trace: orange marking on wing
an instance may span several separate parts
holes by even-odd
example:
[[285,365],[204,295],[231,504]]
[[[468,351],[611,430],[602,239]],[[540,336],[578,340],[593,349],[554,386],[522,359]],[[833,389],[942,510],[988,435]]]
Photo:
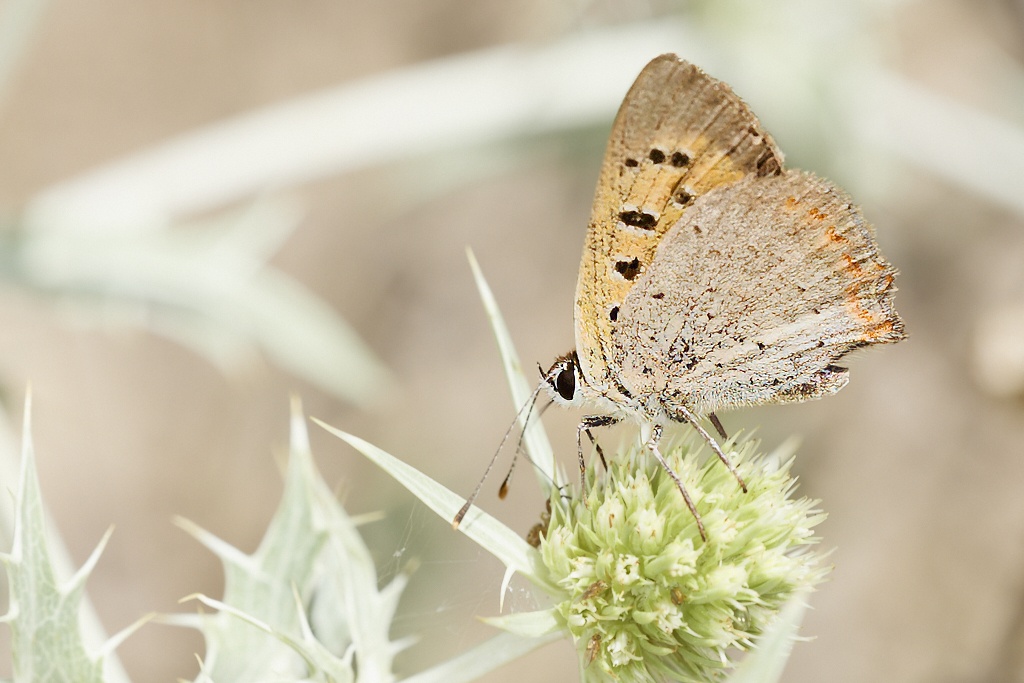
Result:
[[862,322],[864,330],[858,340],[870,342],[889,336],[896,331],[892,320],[885,317],[883,312],[869,310],[862,305],[861,299],[857,296],[859,288],[851,286],[848,290],[849,298],[846,305],[852,316]]
[[835,243],[840,244],[848,242],[848,239],[843,236],[837,232],[835,225],[831,225],[825,230],[825,234],[828,240]]
[[[882,264],[870,261],[863,263],[858,263],[850,254],[843,254],[839,266],[850,275],[852,281],[846,288],[847,301],[846,305],[852,316],[862,322],[864,331],[859,340],[871,342],[890,335],[894,332],[893,322],[878,311],[869,310],[862,305],[862,295],[871,277],[869,272],[885,269]],[[893,276],[887,273],[883,279],[886,287],[892,284]],[[847,241],[843,237],[836,235],[840,240]],[[832,234],[828,230],[825,234]]]
[[869,338],[873,340],[890,334],[894,332],[894,326],[892,320],[885,320],[869,331]]
[[865,335],[861,340],[875,339],[874,330],[877,326],[875,318],[872,312],[861,306],[859,300],[851,297],[847,303],[847,307],[853,316],[863,322],[866,329]]
[[850,255],[846,254],[842,258],[845,263],[844,269],[851,273],[856,279],[864,275],[863,269]]

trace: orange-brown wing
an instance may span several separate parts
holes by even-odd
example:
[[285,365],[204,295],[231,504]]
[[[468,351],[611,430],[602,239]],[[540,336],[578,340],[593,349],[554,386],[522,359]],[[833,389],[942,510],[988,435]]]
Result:
[[643,69],[624,99],[614,123],[601,170],[585,244],[576,292],[575,326],[577,350],[585,380],[591,388],[614,399],[618,398],[614,373],[609,370],[612,334],[619,308],[637,277],[646,270],[663,235],[674,225],[698,196],[752,174],[764,176],[778,174],[782,167],[782,155],[749,108],[726,84],[712,78],[695,66],[668,53],[653,60]]

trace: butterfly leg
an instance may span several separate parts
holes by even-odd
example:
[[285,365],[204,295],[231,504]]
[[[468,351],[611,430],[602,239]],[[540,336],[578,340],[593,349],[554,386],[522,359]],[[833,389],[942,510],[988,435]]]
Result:
[[721,437],[723,441],[728,441],[728,436],[720,420],[714,412],[710,412],[708,416],[712,424],[715,428],[718,433]]
[[608,415],[592,415],[583,417],[577,428],[577,437],[578,457],[581,479],[581,491],[585,491],[585,484],[586,462],[583,454],[582,443],[582,436],[584,432],[595,446],[606,469],[607,469],[607,464],[600,446],[598,446],[590,430],[596,427],[601,427],[613,425],[619,421],[619,419]]
[[590,429],[584,429],[585,433],[595,449],[601,461],[603,467],[606,472],[608,468],[607,462],[602,449]]
[[677,421],[686,422],[692,426],[711,448],[736,479],[745,494],[748,490],[745,482],[733,465],[720,446],[700,424],[698,418],[690,410],[680,403],[671,407],[677,414],[671,416]]
[[646,445],[659,463],[673,480],[681,493],[688,508],[694,517],[702,540],[707,541],[706,532],[701,518],[692,500],[679,477],[671,468],[660,452],[658,447],[663,431],[663,427],[659,424],[654,424],[650,438]]

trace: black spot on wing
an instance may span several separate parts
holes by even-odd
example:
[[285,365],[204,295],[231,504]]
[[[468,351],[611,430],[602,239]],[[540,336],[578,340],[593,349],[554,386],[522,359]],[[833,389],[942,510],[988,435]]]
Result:
[[771,149],[766,147],[756,162],[756,172],[758,177],[772,176],[781,174],[782,170],[778,160],[773,153]]
[[641,211],[633,210],[621,211],[618,218],[624,223],[633,227],[649,230],[653,229],[657,223],[657,219],[655,215]]
[[638,258],[634,258],[630,261],[618,261],[615,265],[615,269],[624,279],[632,281],[639,273],[641,268],[641,264]]
[[672,198],[675,203],[681,206],[686,206],[693,202],[695,196],[683,188],[677,188],[673,194]]

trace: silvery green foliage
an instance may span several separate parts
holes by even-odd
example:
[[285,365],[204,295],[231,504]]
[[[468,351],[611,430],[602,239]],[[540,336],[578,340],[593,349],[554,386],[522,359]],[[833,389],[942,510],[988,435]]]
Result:
[[14,511],[14,534],[11,552],[0,555],[6,569],[9,588],[9,611],[2,619],[11,628],[14,681],[91,683],[111,680],[103,674],[103,658],[142,622],[113,637],[98,652],[89,652],[79,626],[85,583],[99,558],[111,532],[106,533],[85,564],[67,581],[59,581],[47,542],[47,527],[43,502],[38,480],[30,428],[31,401],[26,400],[22,460]]
[[176,222],[173,230],[167,221],[140,222],[118,229],[105,225],[90,225],[58,205],[43,218],[29,219],[19,226],[19,239],[0,248],[11,266],[0,275],[58,305],[55,309],[81,323],[119,327],[142,327],[193,349],[226,372],[236,371],[260,353],[280,367],[350,401],[364,404],[388,381],[386,370],[358,336],[323,299],[271,264],[272,257],[302,219],[298,207],[284,200],[265,200],[200,221]]
[[206,654],[198,681],[280,681],[297,680],[351,682],[384,682],[396,680],[391,668],[394,655],[408,644],[389,640],[390,624],[407,577],[402,575],[380,590],[373,562],[352,521],[338,503],[313,464],[304,423],[297,406],[293,410],[291,446],[283,498],[257,551],[249,556],[187,522],[179,522],[222,560],[225,570],[225,593],[222,601],[199,597],[205,604],[219,608],[219,613],[199,616],[199,626],[206,640]]
[[[263,681],[394,682],[393,656],[409,643],[390,641],[390,625],[406,578],[403,574],[379,591],[373,562],[355,527],[315,469],[298,405],[293,407],[291,450],[283,499],[258,550],[249,556],[189,523],[179,522],[224,561],[226,577],[225,599],[196,598],[219,611],[191,619],[207,639],[207,653],[198,682]],[[11,608],[4,619],[12,629],[15,680],[99,682],[113,680],[103,675],[103,658],[144,619],[108,641],[98,652],[90,652],[79,631],[83,586],[106,541],[106,536],[81,570],[67,582],[59,584],[45,540],[46,527],[35,469],[27,408],[22,470],[16,502],[12,552],[2,556],[9,575]],[[459,683],[473,680],[549,641],[574,636],[557,606],[566,591],[547,558],[494,518],[473,507],[460,529],[537,586],[539,600],[556,606],[534,612],[504,615],[486,621],[506,631],[454,658],[403,680],[409,683]],[[760,635],[752,650],[730,681],[748,683],[771,683],[779,679],[800,620],[805,594],[794,583],[790,602]],[[366,442],[328,427],[395,476],[448,521],[463,502],[461,497]],[[793,484],[780,481],[769,488],[786,498]],[[821,577],[821,567],[815,561],[806,572],[813,582]],[[584,648],[584,676],[597,671]],[[802,501],[792,511],[810,511]],[[720,471],[723,486],[734,483]],[[766,470],[769,479],[785,470]]]
[[[728,683],[776,683],[780,678],[805,609],[807,595],[827,572],[820,555],[806,550],[818,540],[809,532],[823,517],[811,500],[790,498],[795,484],[788,476],[792,445],[785,445],[769,456],[754,454],[754,441],[741,447],[743,472],[754,495],[744,494],[716,459],[699,466],[693,452],[681,470],[693,472],[714,485],[708,494],[724,512],[709,512],[704,519],[722,538],[715,538],[710,550],[730,559],[728,567],[702,561],[698,552],[692,558],[692,580],[705,591],[701,596],[678,593],[680,604],[697,596],[704,604],[694,612],[704,631],[691,633],[684,623],[681,640],[714,638],[714,617],[707,608],[720,610],[722,648],[699,641],[689,651],[682,642],[670,662],[664,645],[644,636],[630,667],[615,666],[611,672],[597,665],[598,645],[609,644],[589,631],[583,641],[564,611],[597,595],[587,595],[596,580],[587,579],[586,589],[578,593],[563,585],[563,579],[576,576],[572,566],[567,573],[558,571],[559,557],[551,557],[549,540],[540,551],[530,546],[514,531],[475,506],[465,517],[458,529],[502,561],[510,572],[520,573],[536,586],[538,602],[554,606],[536,611],[507,614],[483,620],[517,638],[513,649],[499,650],[502,635],[488,641],[486,650],[461,656],[468,663],[492,668],[558,638],[569,639],[579,648],[582,680],[663,681],[719,680]],[[400,460],[363,440],[321,423],[329,432],[341,438],[393,476],[445,520],[451,521],[464,499]],[[638,610],[604,615],[618,636],[628,631],[640,634],[651,611]],[[672,509],[670,515],[696,527],[677,490],[666,484],[655,498]],[[452,678],[418,675],[415,681],[469,681],[484,672]],[[597,539],[602,532],[597,526],[573,529],[577,536]],[[653,568],[669,575],[681,564],[671,557]],[[555,502],[550,533],[566,521]],[[737,668],[732,652],[748,650]],[[750,618],[737,629],[728,620]],[[643,475],[665,478],[659,469]],[[671,603],[673,592],[669,585],[667,594]],[[662,522],[648,515],[654,525]],[[719,658],[712,667],[711,655]]]
[[[572,640],[580,656],[581,676],[586,681],[726,680],[730,683],[778,683],[806,606],[806,596],[827,572],[822,556],[807,549],[817,541],[810,530],[824,518],[813,500],[791,498],[795,483],[788,475],[793,446],[787,443],[770,455],[755,454],[756,442],[745,442],[734,454],[752,493],[746,495],[716,459],[703,463],[691,449],[673,448],[678,473],[697,477],[687,484],[698,500],[710,503],[704,514],[710,541],[700,542],[695,522],[675,487],[662,470],[629,448],[613,458],[613,471],[600,479],[591,469],[589,500],[571,486],[552,492],[552,521],[540,550],[530,546],[518,534],[477,507],[471,507],[457,528],[503,562],[508,574],[519,573],[535,584],[539,603],[553,606],[532,612],[507,614],[484,621],[518,638],[518,655],[558,638]],[[446,521],[452,520],[464,499],[391,455],[357,437],[319,423],[389,473]],[[514,396],[522,394],[525,384],[517,357],[486,282],[470,255],[477,283],[496,334]],[[649,575],[633,574],[615,584],[617,564],[635,553],[624,552],[623,543],[652,551],[643,563]],[[611,592],[616,594],[582,618],[574,612],[581,603],[592,602]],[[640,586],[637,604],[626,604],[625,584]],[[597,548],[598,562],[588,562],[587,556],[599,539],[612,540],[608,548]],[[534,451],[526,440],[534,462],[550,462],[548,450]],[[586,570],[607,563],[607,579]],[[733,651],[749,650],[738,667],[734,668]],[[467,663],[478,662],[485,657],[466,652]],[[418,682],[450,679],[415,677]],[[546,437],[532,441],[546,447]],[[542,430],[537,420],[528,429]],[[472,680],[469,675],[449,680]]]

